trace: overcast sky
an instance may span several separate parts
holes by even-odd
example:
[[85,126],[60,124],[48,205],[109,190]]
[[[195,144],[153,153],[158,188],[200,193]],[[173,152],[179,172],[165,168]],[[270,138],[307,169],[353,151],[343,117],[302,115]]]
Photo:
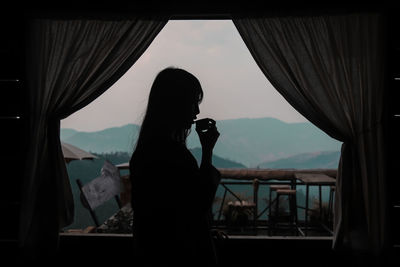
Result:
[[82,131],[96,131],[111,127],[120,126],[130,123],[140,124],[146,107],[149,91],[152,83],[158,72],[166,67],[173,66],[182,68],[194,74],[201,82],[205,95],[200,108],[201,112],[197,118],[210,117],[219,120],[238,118],[274,117],[286,122],[303,122],[307,120],[291,107],[286,101],[270,84],[256,64],[231,20],[179,20],[177,21],[169,21],[147,50],[127,73],[115,84],[101,96],[84,108],[73,114],[61,122],[61,128],[71,128]]

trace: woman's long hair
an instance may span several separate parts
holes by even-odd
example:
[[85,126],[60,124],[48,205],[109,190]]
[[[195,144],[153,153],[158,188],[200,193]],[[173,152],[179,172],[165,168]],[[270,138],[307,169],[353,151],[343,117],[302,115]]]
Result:
[[192,105],[200,103],[203,97],[203,92],[199,80],[192,74],[182,69],[170,67],[163,70],[158,74],[153,83],[150,91],[146,113],[143,120],[136,145],[136,149],[141,148],[143,143],[152,142],[155,138],[166,137],[171,138],[178,142],[185,144],[186,139],[190,132],[190,127],[188,130],[184,122],[185,118],[191,110]]

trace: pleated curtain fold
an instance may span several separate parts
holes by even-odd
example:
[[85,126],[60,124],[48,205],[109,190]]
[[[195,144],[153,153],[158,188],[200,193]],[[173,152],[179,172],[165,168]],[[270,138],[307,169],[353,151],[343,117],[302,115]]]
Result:
[[70,224],[74,216],[73,197],[60,143],[60,121],[94,100],[114,84],[136,61],[144,52],[167,22],[167,18],[151,17],[135,17],[123,20],[89,19],[35,19],[30,21],[27,51],[27,85],[29,92],[29,108],[30,114],[29,131],[30,141],[27,153],[26,175],[24,176],[20,220],[20,244],[27,254],[33,255],[44,254],[55,249],[58,244],[58,234],[61,228]]
[[385,151],[382,124],[384,108],[383,98],[385,71],[385,50],[384,21],[380,14],[364,13],[358,14],[311,16],[249,17],[236,17],[232,20],[256,62],[276,90],[298,111],[306,118],[333,138],[343,142],[340,164],[338,170],[334,230],[334,246],[381,253],[387,241],[387,209]]

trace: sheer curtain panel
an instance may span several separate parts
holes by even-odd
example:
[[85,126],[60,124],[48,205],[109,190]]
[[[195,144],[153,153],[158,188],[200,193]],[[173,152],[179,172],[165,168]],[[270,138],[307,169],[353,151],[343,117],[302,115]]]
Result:
[[29,133],[31,141],[27,150],[27,159],[26,174],[23,183],[23,194],[20,221],[20,244],[30,256],[44,255],[50,251],[54,251],[58,244],[58,234],[61,228],[68,225],[72,222],[74,214],[73,198],[60,143],[60,120],[68,116],[88,104],[99,96],[121,77],[143,53],[166,23],[166,19],[160,18],[138,17],[125,20],[107,20],[85,19],[65,20],[43,19],[32,20],[29,25],[29,36],[27,54],[27,82],[29,93],[30,126]]
[[384,50],[383,19],[379,14],[366,14],[358,14],[315,16],[299,16],[256,18],[235,18],[234,23],[256,62],[270,82],[289,103],[306,118],[330,136],[343,142],[341,159],[338,171],[335,216],[335,225],[334,246],[381,253],[387,239],[387,217],[384,150],[382,128],[384,77]]

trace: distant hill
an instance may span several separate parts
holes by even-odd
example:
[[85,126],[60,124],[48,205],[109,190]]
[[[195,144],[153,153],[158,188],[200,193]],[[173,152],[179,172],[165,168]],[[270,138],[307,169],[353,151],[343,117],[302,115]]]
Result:
[[285,169],[289,168],[300,169],[313,169],[317,168],[328,169],[335,169],[338,167],[340,156],[340,151],[322,151],[324,152],[304,153],[300,154],[286,158],[273,161],[265,162],[258,165],[259,168],[274,168]]
[[[274,118],[259,118],[255,119],[240,119],[217,121],[218,130],[221,134],[220,138],[215,147],[215,153],[222,157],[243,163],[249,167],[254,167],[261,162],[270,161],[288,157],[303,153],[308,153],[318,151],[336,151],[340,150],[341,143],[333,139],[309,122],[301,123],[286,123]],[[188,147],[197,146],[198,139],[191,136],[188,141]]]
[[104,130],[100,131],[92,132],[82,132],[76,131],[72,129],[61,129],[60,135],[62,141],[66,142],[79,147],[84,150],[96,153],[107,153],[120,151],[125,152],[132,152],[136,140],[139,132],[140,126],[133,124],[129,124],[124,126],[108,128]]
[[[303,123],[286,123],[274,118],[265,118],[249,119],[245,118],[243,119],[237,119],[217,121],[217,126],[221,135],[214,150],[215,154],[223,158],[242,163],[248,167],[255,167],[261,162],[272,161],[285,158],[303,153],[312,153],[316,151],[340,151],[341,142],[331,138],[312,124],[307,122]],[[137,125],[129,124],[124,126],[111,128],[95,132],[81,132],[68,129],[61,129],[61,139],[65,142],[76,145],[85,150],[100,153],[106,153],[116,151],[132,152],[140,127]],[[193,148],[200,147],[200,143],[193,129],[191,135],[188,137],[187,144],[189,148]]]
[[[79,160],[71,161],[68,165],[67,163],[67,168],[70,179],[81,179],[84,183],[89,181],[95,178],[100,175],[100,171],[106,159],[115,165],[123,163],[129,162],[131,154],[127,152],[114,152],[110,153],[104,153],[100,154],[94,153],[98,158],[93,160]],[[218,168],[246,168],[243,164],[229,160],[225,159],[214,154],[213,157],[213,165]],[[201,161],[201,148],[190,149],[191,152],[196,159],[199,165]]]
[[62,129],[60,133],[60,138],[61,140],[65,140],[78,133],[78,131],[73,129]]

